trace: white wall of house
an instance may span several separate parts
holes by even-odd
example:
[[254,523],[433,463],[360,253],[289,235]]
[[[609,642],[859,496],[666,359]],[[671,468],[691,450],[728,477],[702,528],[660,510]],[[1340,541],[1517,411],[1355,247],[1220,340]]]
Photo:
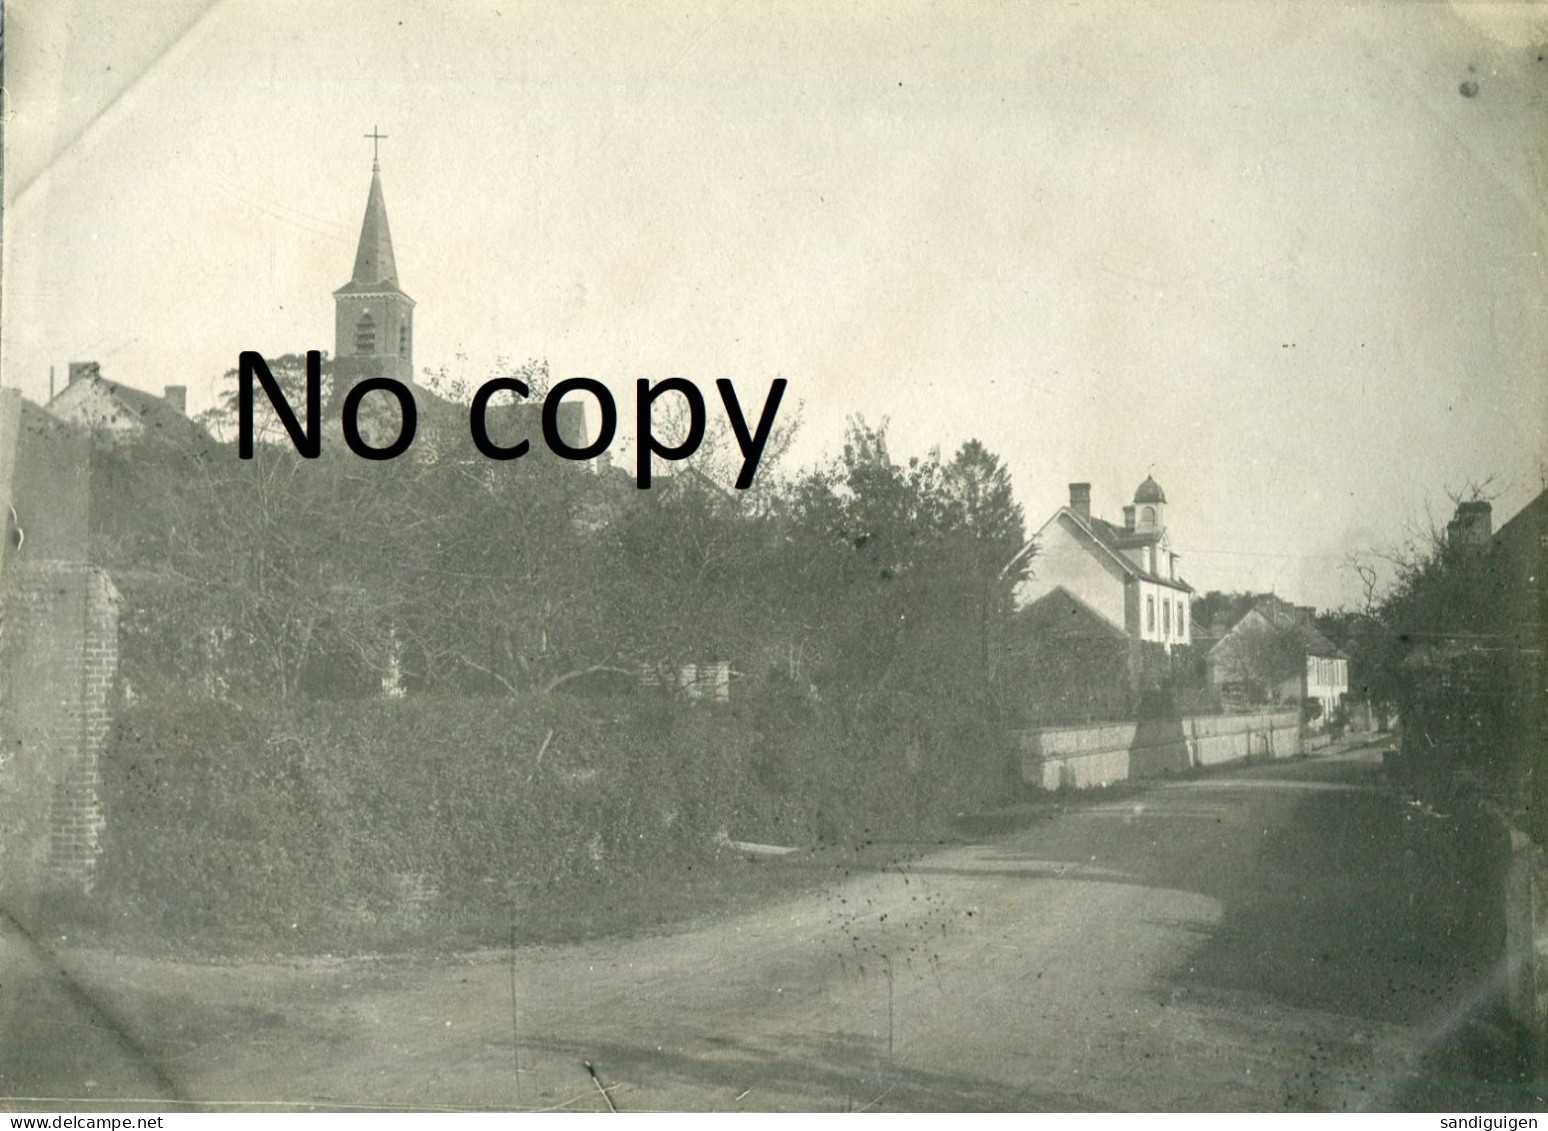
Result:
[[1348,690],[1347,659],[1308,655],[1306,660],[1305,697],[1321,700],[1323,711],[1318,723],[1323,726],[1338,708]]
[[[1129,576],[1114,554],[1092,542],[1067,513],[1061,512],[1036,534],[1038,551],[1031,563],[1031,576],[1016,588],[1016,607],[1023,608],[1061,586],[1122,630],[1143,640],[1169,645],[1189,643],[1192,629],[1191,593],[1149,580],[1135,579],[1133,597],[1126,591],[1125,576]],[[1142,547],[1126,553],[1143,568],[1150,569],[1150,547]],[[1157,554],[1157,566],[1170,569],[1170,554]],[[1135,622],[1131,624],[1126,600],[1136,598]],[[1146,553],[1142,563],[1137,556],[1142,550]]]
[[1091,547],[1084,534],[1077,533],[1073,519],[1061,512],[1037,534],[1038,550],[1030,564],[1031,576],[1018,585],[1015,595],[1017,609],[1024,608],[1049,593],[1057,586],[1063,587],[1121,630],[1126,630],[1123,575],[1122,568],[1115,562],[1108,564],[1103,561],[1106,552]]
[[79,380],[71,383],[47,404],[48,411],[54,416],[95,432],[105,432],[121,438],[136,437],[144,431],[144,426],[138,415],[121,403],[103,382],[91,380]]
[[1139,588],[1139,617],[1138,634],[1140,639],[1169,645],[1186,644],[1191,638],[1192,623],[1190,593],[1141,579],[1136,583]]

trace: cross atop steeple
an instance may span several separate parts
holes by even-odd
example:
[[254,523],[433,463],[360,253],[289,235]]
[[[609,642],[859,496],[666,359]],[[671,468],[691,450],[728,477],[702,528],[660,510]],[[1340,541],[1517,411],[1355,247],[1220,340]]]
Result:
[[385,140],[388,135],[381,135],[378,131],[378,127],[374,126],[372,132],[363,136],[373,140],[373,172],[379,171],[379,155],[378,148],[380,140]]

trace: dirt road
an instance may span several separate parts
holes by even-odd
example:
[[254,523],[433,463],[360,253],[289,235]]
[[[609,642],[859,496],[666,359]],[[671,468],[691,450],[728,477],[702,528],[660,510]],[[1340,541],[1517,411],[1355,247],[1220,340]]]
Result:
[[[1233,771],[1039,815],[1020,830],[932,853],[903,868],[855,876],[818,894],[675,935],[440,960],[318,960],[269,965],[187,965],[65,950],[70,979],[121,1031],[92,1054],[48,1068],[10,1052],[1,1063],[0,1092],[40,1096],[39,1087],[107,1103],[105,1092],[162,1088],[162,1097],[222,1105],[496,1108],[645,1109],[1061,1109],[1329,1110],[1387,1107],[1423,1052],[1486,986],[1484,920],[1430,868],[1447,818],[1417,815],[1385,786],[1373,753]],[[43,975],[12,966],[16,981],[37,988]],[[56,1022],[80,1006],[61,997]],[[801,867],[796,859],[748,867]]]

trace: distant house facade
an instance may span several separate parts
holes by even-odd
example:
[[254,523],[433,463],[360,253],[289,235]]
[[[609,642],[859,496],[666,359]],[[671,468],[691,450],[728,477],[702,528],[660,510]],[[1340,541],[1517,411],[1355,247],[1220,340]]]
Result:
[[1179,555],[1173,550],[1165,522],[1166,495],[1153,478],[1147,477],[1136,491],[1133,503],[1125,507],[1122,526],[1092,516],[1090,483],[1071,483],[1069,505],[1060,508],[1037,532],[1030,546],[1036,546],[1030,576],[1015,590],[1016,609],[1025,610],[1059,590],[1131,640],[1159,645],[1166,651],[1191,642],[1193,590],[1178,572]]
[[113,444],[163,440],[178,444],[209,444],[210,438],[202,427],[187,416],[186,385],[166,385],[162,397],[102,378],[98,362],[70,362],[67,386],[47,402],[46,411],[56,418],[77,426],[100,441]]
[[1315,627],[1313,608],[1293,605],[1275,596],[1265,594],[1210,648],[1205,660],[1210,684],[1226,694],[1252,698],[1260,696],[1276,702],[1302,702],[1315,699],[1319,705],[1311,728],[1321,730],[1342,706],[1349,689],[1348,658]]

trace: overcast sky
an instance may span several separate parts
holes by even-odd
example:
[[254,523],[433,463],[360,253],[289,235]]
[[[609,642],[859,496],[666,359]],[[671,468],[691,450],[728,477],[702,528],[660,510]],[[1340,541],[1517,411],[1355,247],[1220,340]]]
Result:
[[273,354],[333,346],[331,291],[348,279],[371,172],[370,128],[382,129],[382,174],[402,287],[416,299],[416,362],[483,378],[499,356],[548,358],[555,377],[596,376],[629,394],[635,377],[733,378],[747,401],[781,375],[805,411],[796,464],[834,454],[848,414],[890,418],[895,455],[979,438],[1008,461],[1033,530],[1064,500],[1069,480],[1092,481],[1095,511],[1115,520],[1147,472],[1162,482],[1187,577],[1198,588],[1255,588],[1328,607],[1354,597],[1344,554],[1391,544],[1428,503],[1444,520],[1447,490],[1493,475],[1502,519],[1541,490],[1545,456],[1545,164],[1548,22],[1528,5],[1206,3],[437,3],[384,0],[321,7],[305,0],[12,0],[7,6],[7,126],[3,383],[44,400],[50,365],[95,358],[109,377],[150,389],[186,383],[197,411],[244,348]]

